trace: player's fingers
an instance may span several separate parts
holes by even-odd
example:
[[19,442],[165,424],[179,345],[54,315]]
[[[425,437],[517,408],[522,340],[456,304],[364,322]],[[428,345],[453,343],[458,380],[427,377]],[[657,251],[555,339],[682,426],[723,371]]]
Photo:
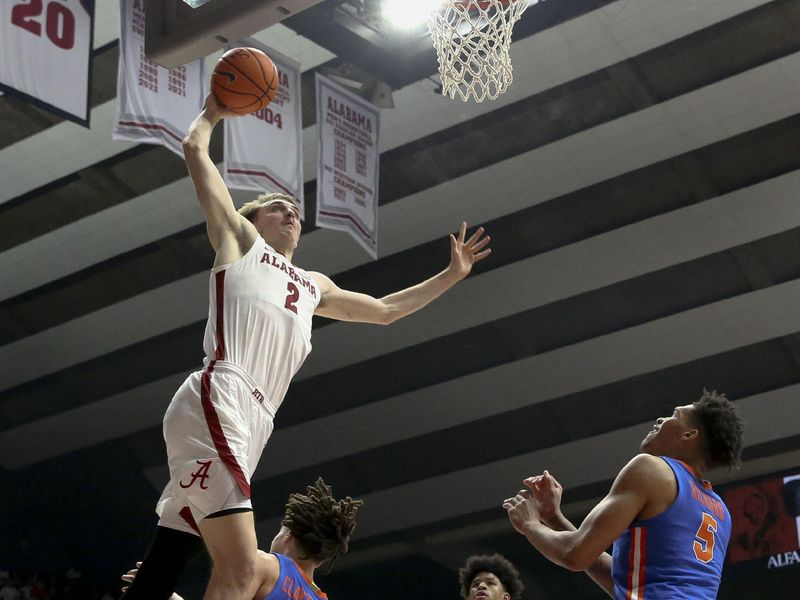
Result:
[[487,249],[483,251],[473,255],[474,259],[474,263],[475,262],[479,261],[491,254],[491,250],[492,249],[488,248]]
[[548,485],[554,489],[561,489],[560,483],[551,475],[549,471],[545,470],[543,476]]
[[476,252],[480,250],[486,246],[491,240],[490,236],[486,236],[471,247],[473,252]]
[[483,233],[484,232],[484,228],[479,226],[477,230],[464,242],[468,245],[471,245],[475,243],[480,237]]
[[465,237],[466,235],[467,225],[465,221],[462,221],[459,232],[458,238],[458,242],[460,243],[464,243]]

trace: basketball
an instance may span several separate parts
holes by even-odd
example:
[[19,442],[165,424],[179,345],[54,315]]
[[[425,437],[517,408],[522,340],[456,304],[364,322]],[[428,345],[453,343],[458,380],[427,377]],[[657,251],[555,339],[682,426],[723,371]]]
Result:
[[228,109],[237,114],[249,114],[265,107],[272,101],[277,90],[279,79],[278,71],[270,58],[263,52],[255,48],[239,47],[227,51],[216,64],[212,77],[212,90],[217,100]]

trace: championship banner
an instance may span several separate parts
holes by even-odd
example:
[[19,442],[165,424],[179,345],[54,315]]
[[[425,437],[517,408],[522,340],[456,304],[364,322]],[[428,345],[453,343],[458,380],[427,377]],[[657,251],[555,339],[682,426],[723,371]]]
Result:
[[377,108],[356,95],[349,92],[323,76],[316,74],[316,91],[318,146],[316,224],[322,227],[350,232],[356,240],[373,258],[377,260],[377,230],[379,163],[379,112]]
[[226,119],[224,139],[224,180],[229,187],[264,192],[282,192],[292,196],[298,200],[301,217],[305,218],[303,193],[304,189],[302,151],[302,125],[300,64],[252,39],[239,41],[236,45],[256,48],[263,51],[273,60],[279,75],[279,84],[275,97],[268,106],[249,115]]
[[204,71],[202,59],[180,67],[166,69],[147,59],[144,52],[144,29],[145,25],[144,0],[120,0],[120,14],[121,28],[117,91],[118,108],[112,135],[113,139],[144,143],[161,144],[183,157],[181,142],[193,120],[197,115],[203,103]]
[[17,95],[43,109],[88,127],[90,111],[90,95],[94,18],[94,0],[11,1],[3,0],[0,4],[0,89],[13,95]]

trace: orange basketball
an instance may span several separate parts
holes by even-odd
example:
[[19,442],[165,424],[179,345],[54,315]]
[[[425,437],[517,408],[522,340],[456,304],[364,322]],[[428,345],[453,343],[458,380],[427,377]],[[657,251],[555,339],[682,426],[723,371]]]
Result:
[[267,106],[273,99],[278,87],[279,78],[277,69],[271,59],[263,52],[255,48],[239,47],[227,51],[219,60],[212,75],[212,91],[219,102],[234,113],[241,114],[249,114]]

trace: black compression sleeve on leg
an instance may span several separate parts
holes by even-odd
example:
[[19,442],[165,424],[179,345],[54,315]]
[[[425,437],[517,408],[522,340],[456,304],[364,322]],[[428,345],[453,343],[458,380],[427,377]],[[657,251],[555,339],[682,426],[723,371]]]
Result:
[[202,552],[204,546],[200,537],[185,532],[158,526],[153,541],[134,580],[122,597],[122,600],[169,600],[187,566]]

